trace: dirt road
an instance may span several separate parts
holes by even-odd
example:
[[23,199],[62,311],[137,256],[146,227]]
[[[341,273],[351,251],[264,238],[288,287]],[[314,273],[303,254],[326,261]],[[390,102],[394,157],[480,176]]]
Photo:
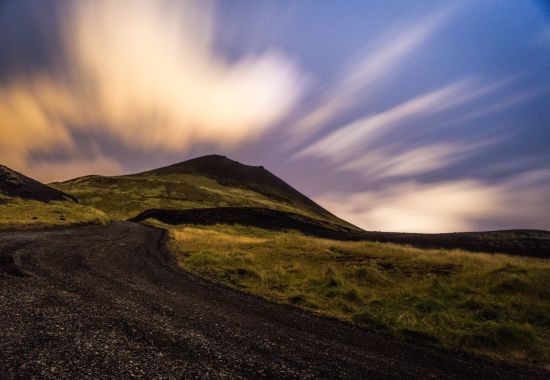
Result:
[[481,359],[401,342],[373,334],[336,321],[315,316],[296,309],[275,304],[202,280],[177,268],[163,247],[164,232],[127,221],[109,225],[60,229],[54,231],[0,232],[0,378],[127,378],[131,377],[162,378],[389,378],[421,377],[494,378],[548,377],[549,373],[487,362]]

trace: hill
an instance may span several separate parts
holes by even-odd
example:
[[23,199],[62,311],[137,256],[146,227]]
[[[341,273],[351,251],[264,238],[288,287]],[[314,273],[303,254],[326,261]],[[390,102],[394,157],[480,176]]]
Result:
[[129,175],[108,177],[104,176],[86,176],[63,182],[50,184],[55,188],[75,196],[82,203],[99,209],[107,213],[111,218],[122,220],[131,218],[148,209],[173,209],[184,210],[198,208],[237,207],[258,207],[298,214],[320,221],[328,222],[336,228],[359,231],[360,229],[338,218],[261,166],[246,165],[219,155],[208,155],[154,170]]
[[310,199],[267,170],[262,166],[245,165],[221,155],[207,155],[162,168],[143,173],[142,174],[164,175],[183,174],[200,175],[214,180],[224,186],[239,188],[250,190],[282,203],[293,204],[319,215],[328,218],[334,218],[334,216]]
[[103,212],[77,203],[76,198],[70,195],[46,185],[0,164],[0,229],[25,226],[64,225],[73,224],[104,223],[108,222],[108,218]]
[[35,200],[44,202],[55,201],[64,201],[68,200],[77,201],[74,197],[39,182],[7,167],[0,164],[0,193],[5,197],[16,197],[28,200]]

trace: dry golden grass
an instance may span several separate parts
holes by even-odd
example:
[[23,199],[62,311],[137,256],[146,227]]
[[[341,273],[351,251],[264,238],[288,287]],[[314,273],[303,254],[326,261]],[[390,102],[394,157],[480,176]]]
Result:
[[62,225],[85,224],[91,223],[98,224],[104,224],[109,222],[109,219],[105,213],[91,207],[85,206],[69,201],[63,201],[43,202],[31,200],[25,200],[18,198],[11,198],[3,197],[4,203],[0,203],[0,229],[22,226],[37,225]]
[[427,250],[398,245],[368,242],[344,242],[305,236],[295,232],[276,232],[244,227],[219,225],[210,227],[171,227],[171,249],[183,268],[210,278],[280,302],[287,303],[352,322],[370,329],[376,329],[409,339],[431,342],[455,349],[470,351],[500,359],[533,362],[547,366],[550,362],[550,262],[546,260],[495,254],[473,253],[456,250]]

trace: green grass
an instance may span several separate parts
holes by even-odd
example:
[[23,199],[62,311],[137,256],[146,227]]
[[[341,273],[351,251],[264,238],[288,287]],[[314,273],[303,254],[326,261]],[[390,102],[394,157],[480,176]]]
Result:
[[74,196],[83,204],[102,210],[113,219],[122,220],[128,219],[148,209],[155,208],[181,209],[234,206],[245,207],[264,207],[284,211],[294,212],[303,215],[339,223],[344,223],[336,218],[328,218],[317,214],[313,211],[301,205],[282,202],[268,197],[254,191],[236,187],[224,186],[214,180],[202,176],[189,174],[157,175],[145,175],[138,175],[111,177],[89,176],[61,183],[53,183],[49,185]]
[[98,224],[104,224],[109,222],[108,216],[101,211],[69,201],[53,201],[48,203],[31,200],[25,200],[18,198],[8,198],[3,195],[0,199],[0,229],[4,229],[12,227],[35,225],[62,225],[85,224],[91,223]]
[[304,236],[295,232],[275,232],[251,228],[218,225],[213,227],[169,227],[171,238],[170,247],[182,268],[217,281],[281,302],[294,305],[407,339],[434,343],[450,348],[486,355],[496,359],[531,362],[548,367],[550,360],[550,262],[537,259],[449,250],[426,250],[391,244],[364,242],[343,242]]

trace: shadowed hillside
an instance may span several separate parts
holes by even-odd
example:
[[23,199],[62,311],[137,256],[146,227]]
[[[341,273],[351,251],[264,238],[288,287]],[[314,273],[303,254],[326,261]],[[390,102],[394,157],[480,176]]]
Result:
[[0,164],[0,194],[1,194],[7,197],[16,197],[24,199],[31,199],[45,202],[52,201],[59,201],[70,200],[77,201],[74,197],[39,182]]

